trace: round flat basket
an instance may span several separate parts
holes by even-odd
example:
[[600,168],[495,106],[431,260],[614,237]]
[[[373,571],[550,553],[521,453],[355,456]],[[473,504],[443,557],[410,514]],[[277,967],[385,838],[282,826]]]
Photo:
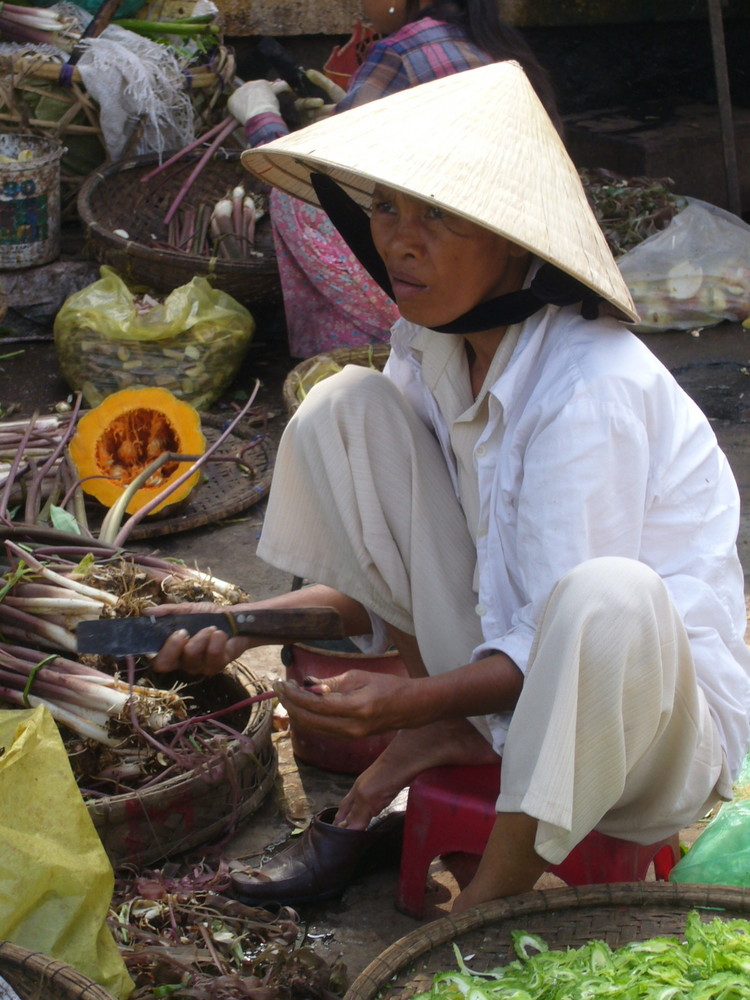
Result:
[[[21,1000],[113,1000],[112,995],[96,983],[66,964],[6,941],[0,941],[0,981],[4,980],[15,992]],[[0,995],[5,996],[0,982]]]
[[[231,741],[225,754],[211,759],[205,766],[154,784],[145,789],[88,801],[87,808],[114,869],[127,864],[147,865],[223,837],[258,809],[272,788],[277,772],[277,757],[272,741],[272,701],[262,701],[240,711],[244,713],[243,740]],[[216,704],[231,704],[259,693],[267,687],[240,662],[234,662],[224,673],[203,681],[202,685],[213,684]]]
[[390,343],[381,343],[362,347],[338,348],[316,355],[299,363],[287,374],[282,389],[283,402],[290,417],[301,403],[304,394],[316,381],[316,369],[320,370],[320,378],[333,373],[330,363],[343,367],[348,364],[356,364],[361,366],[375,368],[382,371],[390,353]]
[[[89,252],[99,262],[110,265],[130,284],[140,284],[166,293],[187,283],[195,276],[203,276],[252,311],[253,307],[278,303],[281,298],[280,282],[270,222],[267,212],[258,222],[253,252],[240,259],[227,259],[181,251],[168,245],[168,235],[163,220],[175,197],[198,160],[198,153],[181,158],[173,167],[145,182],[140,181],[158,162],[154,155],[139,156],[105,165],[89,175],[78,193],[78,212],[85,227]],[[191,210],[196,218],[239,184],[265,201],[265,189],[240,165],[240,151],[219,149],[192,183],[180,211]]]
[[[218,522],[246,510],[267,496],[270,490],[275,460],[275,446],[269,435],[260,434],[254,427],[240,423],[226,438],[215,454],[216,461],[208,461],[203,467],[204,480],[182,501],[165,508],[163,512],[134,524],[127,537],[133,540],[144,539],[182,532]],[[209,446],[216,442],[227,420],[226,415],[201,413],[201,427]],[[98,531],[107,512],[105,507],[90,497],[87,501],[87,517],[90,525]],[[43,461],[51,457],[60,437],[54,437],[42,456],[37,450],[37,458]],[[14,485],[8,501],[12,504],[20,503],[23,495],[20,485]],[[67,414],[55,418],[61,435],[66,431]],[[0,431],[6,426],[0,421]]]
[[448,916],[427,924],[395,942],[363,970],[349,988],[343,1000],[372,1000],[376,997],[403,1000],[429,988],[436,972],[456,970],[455,944],[472,969],[482,972],[515,960],[511,930],[522,930],[541,936],[552,949],[577,948],[592,940],[603,940],[613,948],[657,936],[681,936],[689,913],[697,909],[705,919],[750,919],[750,891],[744,888],[647,882],[641,882],[536,891],[482,905],[455,917]]

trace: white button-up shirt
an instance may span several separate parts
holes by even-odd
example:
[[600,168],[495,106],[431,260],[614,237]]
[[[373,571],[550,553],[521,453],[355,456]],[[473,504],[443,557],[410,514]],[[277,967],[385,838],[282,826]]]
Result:
[[[473,532],[477,548],[477,609],[485,641],[472,653],[475,660],[493,650],[505,652],[525,673],[540,614],[555,583],[574,566],[596,556],[615,555],[639,560],[654,569],[665,582],[688,631],[698,677],[719,730],[732,774],[737,774],[750,741],[750,654],[744,642],[746,619],[743,575],[736,549],[740,499],[731,470],[706,417],[637,336],[613,320],[585,321],[574,308],[547,307],[523,323],[514,351],[489,391],[486,423],[472,449],[479,505]],[[449,425],[422,373],[429,368],[430,343],[445,354],[441,336],[399,319],[392,332],[392,350],[386,370],[439,440],[460,501],[459,473]],[[416,338],[420,351],[411,350]]]

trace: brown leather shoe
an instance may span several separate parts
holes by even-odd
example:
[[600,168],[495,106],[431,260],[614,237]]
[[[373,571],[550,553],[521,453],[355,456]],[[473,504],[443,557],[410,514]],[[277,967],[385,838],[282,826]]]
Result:
[[242,902],[251,905],[263,905],[267,903],[280,903],[292,906],[335,898],[342,893],[356,875],[383,862],[389,849],[394,861],[398,856],[393,847],[399,850],[404,813],[391,813],[365,831],[358,831],[332,825],[337,809],[332,806],[316,815],[305,832],[280,851],[259,869],[231,872],[232,894]]

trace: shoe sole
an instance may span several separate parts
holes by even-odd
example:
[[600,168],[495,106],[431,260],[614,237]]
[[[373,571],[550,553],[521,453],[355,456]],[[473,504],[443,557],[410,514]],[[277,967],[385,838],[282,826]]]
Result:
[[293,908],[297,906],[317,903],[327,901],[341,897],[348,886],[341,889],[318,893],[308,896],[302,896],[293,898],[277,899],[259,899],[249,894],[244,894],[233,882],[232,891],[233,897],[245,905],[264,908],[265,907],[289,906]]

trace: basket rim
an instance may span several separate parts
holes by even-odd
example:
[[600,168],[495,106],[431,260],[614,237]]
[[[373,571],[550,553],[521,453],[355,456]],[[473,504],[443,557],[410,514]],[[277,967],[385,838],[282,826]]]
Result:
[[375,654],[369,654],[358,651],[337,650],[319,647],[303,641],[296,641],[289,644],[296,648],[298,647],[310,652],[335,659],[360,660],[367,661],[375,658],[379,659],[384,658],[396,658],[400,655],[397,649],[390,648],[381,653]]
[[[101,224],[95,217],[89,203],[92,193],[103,183],[115,175],[126,171],[154,165],[160,161],[157,153],[147,153],[104,163],[87,176],[77,193],[77,211],[87,231],[94,234],[120,252],[143,259],[184,266],[196,261],[196,273],[213,273],[224,276],[242,276],[252,272],[275,274],[278,268],[275,258],[251,258],[230,259],[179,252],[165,248],[153,248],[138,240],[119,236],[111,229]],[[241,151],[221,147],[214,152],[211,160],[232,163],[240,161]],[[186,154],[187,161],[199,159],[200,150]]]
[[[58,985],[73,999],[82,1000],[114,1000],[113,995],[97,983],[77,971],[74,967],[36,951],[31,950],[7,940],[0,940],[0,974],[4,977],[11,974],[5,966],[19,973],[30,972],[40,980],[40,984],[47,983]],[[18,987],[10,982],[11,986],[18,992]]]
[[684,911],[696,908],[715,910],[728,909],[750,914],[750,889],[743,887],[661,882],[633,882],[533,890],[528,893],[487,902],[455,916],[447,915],[432,921],[412,931],[392,944],[366,966],[350,985],[343,1000],[372,1000],[398,972],[403,971],[427,952],[470,932],[492,924],[501,924],[541,914],[583,910],[590,908],[654,907]]
[[[100,815],[110,815],[132,801],[148,804],[150,800],[162,800],[164,796],[179,792],[186,785],[191,785],[201,780],[201,771],[197,767],[163,781],[157,781],[145,790],[136,790],[87,801],[89,815],[94,818]],[[242,734],[258,741],[258,752],[270,741],[273,724],[273,709],[271,701],[261,701],[250,706],[248,719]],[[261,693],[267,687],[253,671],[240,661],[236,660],[229,664],[223,672],[247,689],[249,697],[254,693]],[[227,745],[226,753],[229,760],[249,755],[243,749],[239,740],[233,739]]]
[[287,373],[282,386],[282,396],[286,410],[290,416],[294,413],[299,406],[301,401],[296,397],[296,390],[305,374],[314,364],[324,360],[331,360],[342,365],[349,364],[359,364],[366,365],[371,361],[382,361],[383,366],[388,358],[391,348],[390,342],[386,341],[352,347],[333,348],[316,354],[299,362]]

